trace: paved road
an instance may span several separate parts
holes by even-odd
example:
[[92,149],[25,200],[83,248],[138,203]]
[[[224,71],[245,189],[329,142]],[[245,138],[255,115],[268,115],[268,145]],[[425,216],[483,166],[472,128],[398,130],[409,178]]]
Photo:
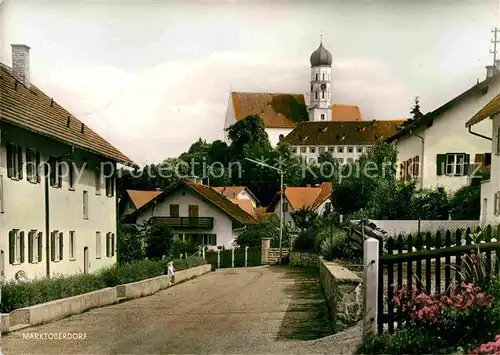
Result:
[[[308,353],[312,352],[339,353],[331,344],[322,340],[310,341],[331,334],[326,304],[317,279],[314,273],[282,267],[258,267],[250,268],[221,269],[191,281],[174,286],[151,296],[93,310],[55,322],[14,332],[1,339],[3,354],[108,354],[227,353]],[[74,340],[38,339],[22,339],[60,332],[81,333],[86,339]]]

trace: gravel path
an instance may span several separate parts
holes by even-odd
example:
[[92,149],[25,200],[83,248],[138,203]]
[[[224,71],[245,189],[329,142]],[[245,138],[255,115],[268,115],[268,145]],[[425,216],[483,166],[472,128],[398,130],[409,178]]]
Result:
[[[236,353],[253,354],[257,353],[308,354],[340,354],[352,352],[360,337],[359,327],[331,336],[330,324],[327,318],[327,307],[315,272],[284,267],[255,267],[247,268],[221,269],[191,281],[174,286],[151,296],[97,309],[44,325],[25,329],[2,337],[1,341],[3,354],[101,354]],[[22,337],[61,332],[82,333],[86,339],[75,340],[35,339],[27,340]]]

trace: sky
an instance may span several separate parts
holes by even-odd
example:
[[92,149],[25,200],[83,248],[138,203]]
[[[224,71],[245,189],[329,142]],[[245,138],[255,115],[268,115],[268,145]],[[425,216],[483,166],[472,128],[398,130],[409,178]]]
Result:
[[200,137],[209,141],[223,138],[224,122],[230,91],[290,92],[307,94],[310,77],[309,55],[318,47],[322,32],[324,45],[332,54],[332,103],[359,105],[364,119],[393,119],[407,117],[415,96],[419,96],[423,113],[433,110],[485,78],[485,66],[492,63],[491,29],[500,24],[500,0],[430,1],[359,1],[133,1],[40,1],[0,0],[0,62],[11,65],[11,43],[30,45],[31,82],[140,165],[178,156]]

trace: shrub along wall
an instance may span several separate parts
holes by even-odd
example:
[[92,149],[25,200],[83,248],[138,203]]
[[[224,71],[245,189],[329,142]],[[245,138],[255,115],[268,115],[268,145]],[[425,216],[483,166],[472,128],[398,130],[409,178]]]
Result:
[[[150,260],[142,260],[120,265],[116,265],[104,269],[98,272],[86,275],[58,276],[47,279],[37,279],[24,282],[9,281],[3,285],[1,290],[2,296],[0,307],[0,313],[8,313],[16,309],[26,307],[59,299],[73,296],[89,292],[108,287],[112,287],[123,284],[130,283],[166,274],[166,270],[167,260],[158,261]],[[206,263],[204,258],[198,257],[189,257],[186,259],[177,259],[173,260],[174,268],[178,271],[202,265]]]

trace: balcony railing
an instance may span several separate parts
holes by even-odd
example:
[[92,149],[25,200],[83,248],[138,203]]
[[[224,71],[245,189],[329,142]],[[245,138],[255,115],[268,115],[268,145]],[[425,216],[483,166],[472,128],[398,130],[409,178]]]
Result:
[[158,223],[165,224],[172,228],[198,229],[213,229],[213,217],[153,217],[154,222]]

